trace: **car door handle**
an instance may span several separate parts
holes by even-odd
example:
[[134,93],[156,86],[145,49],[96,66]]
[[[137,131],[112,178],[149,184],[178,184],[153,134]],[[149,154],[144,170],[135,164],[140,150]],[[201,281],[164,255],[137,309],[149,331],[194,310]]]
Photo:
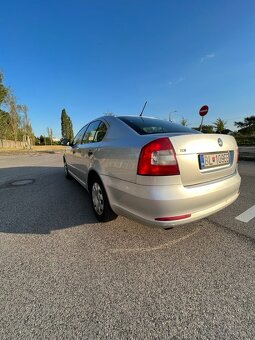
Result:
[[93,153],[90,149],[88,152],[88,156],[92,156],[93,154]]

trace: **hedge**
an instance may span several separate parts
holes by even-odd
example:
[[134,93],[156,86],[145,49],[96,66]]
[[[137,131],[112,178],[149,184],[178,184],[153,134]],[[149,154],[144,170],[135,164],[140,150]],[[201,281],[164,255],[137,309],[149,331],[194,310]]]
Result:
[[241,146],[244,145],[255,145],[255,135],[251,136],[244,136],[244,135],[242,136],[238,135],[240,136],[235,136],[235,138],[237,142],[237,144]]

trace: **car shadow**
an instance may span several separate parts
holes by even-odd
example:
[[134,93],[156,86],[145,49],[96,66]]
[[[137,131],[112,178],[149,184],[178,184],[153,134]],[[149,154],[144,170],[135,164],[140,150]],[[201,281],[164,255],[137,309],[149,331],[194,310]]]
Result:
[[67,180],[64,176],[63,167],[14,167],[8,168],[0,169],[0,232],[5,233],[16,233],[21,234],[25,233],[38,234],[48,234],[52,231],[81,225],[98,223],[93,213],[88,193],[79,183],[74,180]]

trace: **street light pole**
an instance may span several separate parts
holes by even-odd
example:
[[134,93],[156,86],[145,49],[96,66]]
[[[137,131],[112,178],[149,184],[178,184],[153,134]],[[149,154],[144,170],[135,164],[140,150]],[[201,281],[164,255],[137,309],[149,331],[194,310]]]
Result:
[[172,122],[171,117],[171,113],[174,113],[178,111],[176,110],[169,112],[169,121]]

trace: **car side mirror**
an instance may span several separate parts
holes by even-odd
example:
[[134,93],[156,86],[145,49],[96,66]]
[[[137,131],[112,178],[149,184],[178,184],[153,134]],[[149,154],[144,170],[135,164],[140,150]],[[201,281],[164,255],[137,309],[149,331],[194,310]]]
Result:
[[65,138],[63,138],[61,142],[61,145],[67,146],[71,146],[72,144],[69,139]]

